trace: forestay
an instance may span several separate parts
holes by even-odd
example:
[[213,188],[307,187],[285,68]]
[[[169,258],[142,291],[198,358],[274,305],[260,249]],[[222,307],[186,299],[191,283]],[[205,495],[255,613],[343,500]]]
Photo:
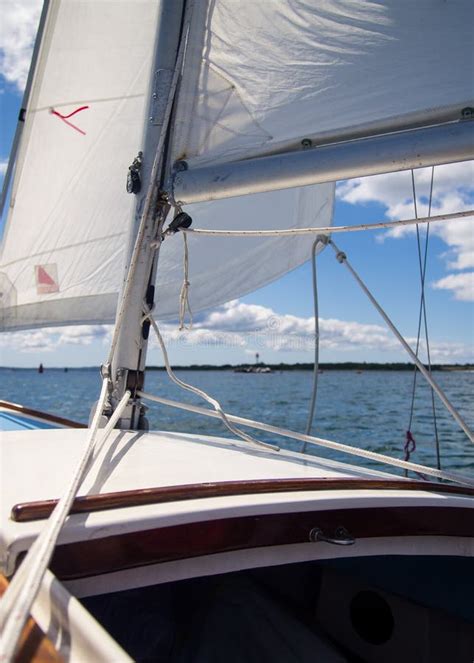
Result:
[[189,168],[301,148],[301,139],[311,139],[314,144],[355,136],[360,136],[407,127],[459,119],[463,108],[474,105],[472,62],[468,54],[472,52],[472,26],[474,22],[474,6],[471,0],[418,0],[414,2],[395,0],[330,0],[285,2],[280,0],[219,0],[208,3],[196,2],[194,11],[201,15],[193,23],[183,84],[181,89],[174,144],[174,158],[187,160]]
[[123,271],[124,249],[133,208],[133,196],[127,194],[125,184],[129,166],[141,148],[143,131],[147,117],[149,87],[158,3],[154,0],[97,2],[93,0],[51,0],[25,119],[25,125],[16,168],[0,259],[0,328],[11,329],[54,324],[113,321]]

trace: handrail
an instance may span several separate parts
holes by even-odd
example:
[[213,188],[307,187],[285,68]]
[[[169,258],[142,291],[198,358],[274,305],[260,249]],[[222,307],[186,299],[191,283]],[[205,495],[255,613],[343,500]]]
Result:
[[[383,490],[420,491],[474,497],[474,488],[464,487],[417,480],[395,479],[342,478],[314,478],[266,479],[197,483],[180,485],[162,486],[81,496],[75,498],[69,514],[88,513],[119,508],[135,507],[179,501],[220,497],[291,492],[353,490]],[[53,499],[19,503],[14,505],[11,511],[11,519],[16,522],[27,522],[48,518],[59,500]]]

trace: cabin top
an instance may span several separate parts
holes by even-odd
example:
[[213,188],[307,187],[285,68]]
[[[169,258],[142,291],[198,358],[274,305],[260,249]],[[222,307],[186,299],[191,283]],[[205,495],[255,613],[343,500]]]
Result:
[[[223,438],[168,432],[135,433],[116,430],[100,451],[79,492],[78,506],[61,533],[59,543],[65,543],[164,526],[262,513],[286,513],[297,506],[299,510],[349,508],[362,507],[369,499],[371,507],[404,504],[439,505],[443,500],[454,506],[460,502],[474,506],[472,496],[463,496],[463,489],[450,488],[455,494],[443,494],[442,487],[423,490],[424,485],[384,473],[284,450],[279,452],[258,448],[244,442]],[[8,576],[18,555],[28,548],[54,504],[45,501],[56,500],[62,495],[81,455],[87,438],[87,429],[44,430],[3,432],[0,442],[2,499],[0,507],[1,568]],[[17,506],[31,504],[36,508],[23,510]]]

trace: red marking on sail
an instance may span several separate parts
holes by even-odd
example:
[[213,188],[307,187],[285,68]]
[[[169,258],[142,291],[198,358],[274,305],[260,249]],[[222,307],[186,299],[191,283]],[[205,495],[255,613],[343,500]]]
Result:
[[37,292],[39,294],[47,294],[54,293],[59,291],[57,264],[49,264],[47,265],[36,265],[35,269]]
[[50,277],[43,267],[39,266],[38,269],[37,279],[39,284],[50,285],[55,285],[55,281]]
[[69,118],[80,112],[89,108],[89,106],[85,105],[87,106],[82,106],[78,108],[70,113],[66,115],[64,115],[52,108],[50,112],[54,115],[60,118],[63,122],[83,135],[87,133],[72,123],[68,121]]

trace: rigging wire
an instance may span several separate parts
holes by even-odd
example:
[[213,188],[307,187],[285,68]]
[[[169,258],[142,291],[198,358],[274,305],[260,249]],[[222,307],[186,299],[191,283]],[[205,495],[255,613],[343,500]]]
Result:
[[[423,259],[422,260],[421,242],[419,228],[416,224],[417,246],[421,288],[417,335],[415,354],[418,356],[421,336],[422,319],[423,323],[426,345],[428,370],[431,375],[432,370],[426,307],[425,290],[430,224],[428,223],[426,229],[424,251]],[[411,429],[414,413],[414,408],[418,370],[415,364],[414,370],[409,421],[406,434],[405,451],[405,461],[409,458],[411,453],[416,449],[416,443],[413,437]],[[438,469],[441,469],[440,445],[437,422],[436,407],[433,388],[431,386],[431,400],[435,441],[435,446],[437,465]],[[411,172],[412,190],[415,218],[418,218],[418,212],[415,177],[413,168]],[[431,215],[434,178],[434,165],[431,170],[430,188],[428,206],[428,219]]]
[[386,323],[392,332],[402,345],[429,384],[434,390],[447,409],[465,433],[470,441],[474,444],[474,434],[466,423],[461,415],[451,403],[443,391],[439,386],[401,334],[378,302],[347,259],[346,254],[337,247],[331,238],[329,243],[335,251],[338,262],[344,264]]

